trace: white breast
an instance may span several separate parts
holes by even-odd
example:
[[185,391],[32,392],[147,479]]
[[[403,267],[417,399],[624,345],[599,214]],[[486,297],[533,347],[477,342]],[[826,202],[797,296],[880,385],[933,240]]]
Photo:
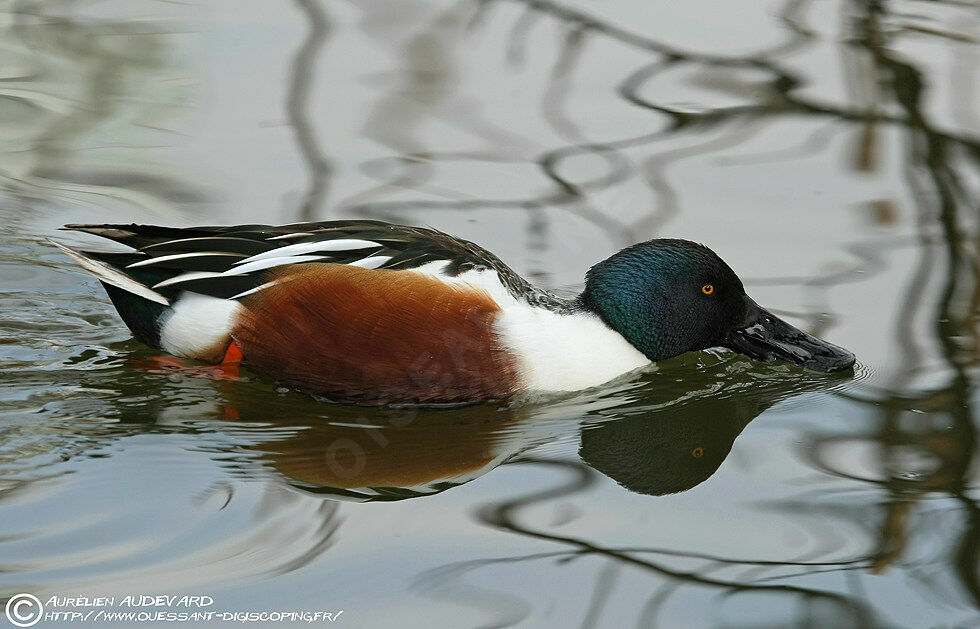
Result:
[[500,282],[497,273],[491,270],[471,271],[452,277],[441,274],[446,263],[431,263],[417,269],[450,284],[462,284],[485,290],[503,309],[495,322],[500,343],[517,357],[519,371],[526,389],[531,391],[554,392],[574,391],[601,385],[619,376],[650,364],[649,360],[617,332],[608,327],[597,315],[586,312],[560,313],[530,304],[513,296]]
[[626,373],[647,365],[651,362],[619,334],[604,324],[596,315],[586,312],[563,314],[532,306],[514,306],[505,308],[497,320],[498,333],[502,344],[518,357],[520,371],[529,390],[542,391],[573,391],[600,385]]

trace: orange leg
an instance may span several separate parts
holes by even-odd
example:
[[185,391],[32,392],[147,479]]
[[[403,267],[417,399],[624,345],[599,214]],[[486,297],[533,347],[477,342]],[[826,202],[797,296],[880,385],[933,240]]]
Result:
[[232,340],[221,363],[213,366],[205,366],[191,365],[179,358],[165,355],[155,356],[145,360],[132,361],[137,367],[150,373],[183,375],[214,380],[237,380],[239,376],[239,366],[243,358],[241,350],[236,343]]

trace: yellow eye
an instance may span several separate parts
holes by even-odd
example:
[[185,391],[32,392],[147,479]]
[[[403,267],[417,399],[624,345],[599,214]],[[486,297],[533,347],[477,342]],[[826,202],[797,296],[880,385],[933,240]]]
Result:
[[714,290],[715,290],[713,285],[711,284],[706,284],[701,287],[702,292],[706,295],[710,295],[713,294]]
[[692,450],[691,455],[695,458],[700,458],[703,456],[704,452],[704,448],[699,446]]

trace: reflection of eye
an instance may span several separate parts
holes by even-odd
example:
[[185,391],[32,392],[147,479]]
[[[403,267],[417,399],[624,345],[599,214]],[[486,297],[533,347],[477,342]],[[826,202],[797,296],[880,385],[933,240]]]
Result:
[[691,455],[695,458],[700,458],[703,456],[704,452],[704,448],[699,446],[692,450]]
[[713,294],[714,290],[714,286],[711,284],[706,284],[701,287],[702,292],[706,295],[710,295]]

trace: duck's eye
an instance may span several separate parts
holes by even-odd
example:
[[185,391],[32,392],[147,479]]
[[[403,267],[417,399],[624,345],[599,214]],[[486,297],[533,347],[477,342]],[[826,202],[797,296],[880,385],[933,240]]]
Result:
[[701,291],[706,295],[712,295],[715,289],[712,284],[706,284],[701,287]]
[[700,458],[704,455],[704,451],[703,447],[697,446],[699,447],[694,448],[691,453],[692,457],[696,458]]

